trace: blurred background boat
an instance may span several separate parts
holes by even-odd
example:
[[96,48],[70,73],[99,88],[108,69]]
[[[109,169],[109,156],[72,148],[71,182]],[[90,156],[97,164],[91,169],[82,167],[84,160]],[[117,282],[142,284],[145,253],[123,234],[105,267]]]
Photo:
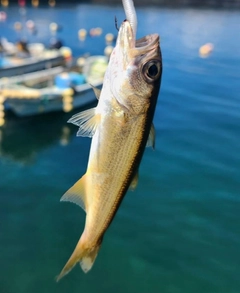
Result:
[[2,52],[0,52],[0,78],[13,76],[53,67],[66,64],[66,59],[70,57],[71,52],[70,48],[52,49],[46,49],[42,43],[36,43],[28,44],[23,41],[18,41],[15,47],[15,45],[7,47],[3,44],[7,41],[2,41]]
[[4,78],[2,83],[0,79],[0,95],[3,100],[5,109],[13,111],[17,116],[25,116],[36,115],[48,112],[61,111],[68,112],[76,108],[84,106],[94,101],[96,98],[93,92],[92,86],[98,88],[102,85],[104,75],[108,62],[108,58],[105,56],[99,55],[101,56],[92,56],[85,58],[79,58],[74,66],[74,63],[70,68],[58,67],[14,77]]
[[[51,40],[47,46],[38,40],[36,39],[37,42],[28,42],[28,35],[36,35],[37,33],[35,22],[31,20],[27,20],[27,9],[23,5],[24,1],[18,4],[20,5],[18,16],[16,16],[21,20],[14,22],[12,30],[17,33],[16,40],[10,42],[5,36],[1,36],[0,43],[0,78],[13,76],[31,72],[65,64],[68,59],[71,58],[71,49],[68,47],[64,47],[61,41],[55,36],[59,28],[57,24],[53,23],[49,26],[52,36]],[[1,17],[0,20],[0,24],[7,22],[7,12],[1,11],[0,15],[5,15],[5,18]]]

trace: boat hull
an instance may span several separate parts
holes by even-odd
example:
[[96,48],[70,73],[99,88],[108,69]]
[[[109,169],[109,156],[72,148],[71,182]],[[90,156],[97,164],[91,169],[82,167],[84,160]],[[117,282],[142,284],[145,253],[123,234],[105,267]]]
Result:
[[0,78],[16,76],[19,75],[32,72],[41,70],[65,64],[65,60],[63,56],[56,56],[56,57],[48,59],[44,59],[32,62],[27,62],[26,64],[22,64],[17,66],[6,67],[4,68],[0,68]]
[[[50,112],[58,112],[56,111],[68,112],[74,109],[86,106],[97,100],[92,89],[90,85],[86,85],[84,89],[75,90],[75,92],[72,96],[63,94],[61,95],[49,95],[45,99],[44,96],[37,98],[12,98],[7,100],[5,107],[10,110],[15,114],[20,117],[30,116],[37,115]],[[102,85],[97,83],[96,87],[100,87]]]

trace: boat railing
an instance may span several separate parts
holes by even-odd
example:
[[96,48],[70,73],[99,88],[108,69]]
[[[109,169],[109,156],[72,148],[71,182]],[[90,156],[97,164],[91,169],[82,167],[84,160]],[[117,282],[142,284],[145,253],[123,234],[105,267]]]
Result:
[[11,77],[4,77],[0,79],[0,88],[3,88],[12,84],[21,83],[26,81],[30,79],[32,80],[36,79],[40,79],[43,80],[50,77],[50,76],[54,76],[64,71],[66,69],[62,66],[57,66],[59,67],[56,67],[35,72],[25,74],[17,76]]

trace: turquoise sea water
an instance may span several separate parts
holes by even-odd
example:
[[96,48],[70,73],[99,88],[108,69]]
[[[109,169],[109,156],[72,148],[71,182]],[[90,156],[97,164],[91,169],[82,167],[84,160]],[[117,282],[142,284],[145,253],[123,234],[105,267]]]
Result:
[[[156,131],[156,150],[147,149],[141,165],[139,183],[136,190],[127,194],[112,224],[106,233],[103,244],[92,271],[86,275],[77,267],[59,283],[55,283],[54,278],[60,271],[72,252],[83,230],[85,213],[74,204],[59,202],[60,196],[85,172],[91,139],[75,137],[77,128],[66,123],[72,113],[40,116],[36,118],[18,119],[12,115],[8,116],[5,124],[0,130],[0,293],[96,292],[167,293],[240,293],[240,287],[240,141],[240,48],[240,12],[189,9],[171,10],[156,8],[137,9],[139,22],[138,37],[155,32],[160,33],[164,67],[161,90],[154,120]],[[59,35],[72,49],[75,55],[88,51],[94,54],[102,53],[105,46],[103,37],[88,38],[84,45],[77,40],[77,30],[83,27],[88,28],[102,26],[104,33],[115,32],[114,15],[121,22],[124,17],[122,8],[81,5],[74,8],[28,9],[27,18],[35,20],[40,32],[35,36],[24,33],[30,40],[47,42],[50,38],[48,26],[53,20],[64,26]],[[8,8],[8,21],[0,24],[1,35],[13,41],[19,36],[12,29],[15,21],[19,20],[17,8]],[[215,47],[209,58],[203,59],[198,56],[198,48],[206,42],[212,42]]]

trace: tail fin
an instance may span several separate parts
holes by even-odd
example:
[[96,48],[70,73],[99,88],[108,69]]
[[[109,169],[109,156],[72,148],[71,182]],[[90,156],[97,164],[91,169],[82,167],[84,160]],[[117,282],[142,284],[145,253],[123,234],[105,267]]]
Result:
[[82,269],[82,270],[86,273],[91,269],[97,256],[98,252],[100,248],[100,244],[94,247],[88,248],[84,248],[81,239],[80,239],[76,247],[71,256],[59,275],[57,276],[56,280],[57,282],[63,277],[71,271],[76,264],[78,262],[79,262]]

